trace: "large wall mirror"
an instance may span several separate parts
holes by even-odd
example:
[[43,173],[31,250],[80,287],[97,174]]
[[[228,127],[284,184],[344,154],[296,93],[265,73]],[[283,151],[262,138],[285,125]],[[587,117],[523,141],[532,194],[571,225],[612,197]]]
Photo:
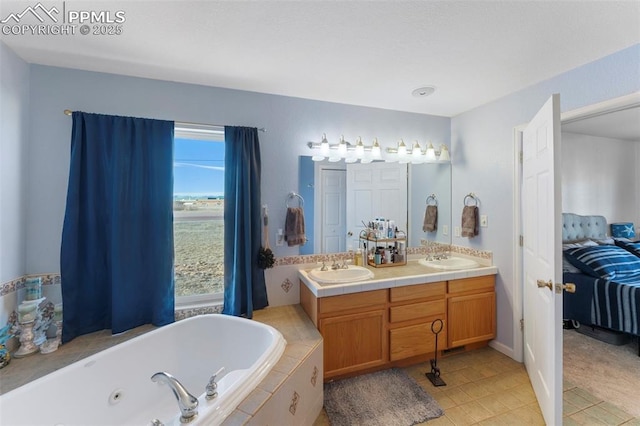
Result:
[[[308,242],[300,247],[300,254],[328,253],[341,252],[358,248],[358,237],[365,224],[379,217],[394,221],[397,228],[406,232],[408,247],[418,247],[422,240],[451,244],[451,163],[439,163],[406,164],[377,162],[367,164],[323,161],[315,162],[308,156],[301,156],[299,160],[299,193],[304,200],[305,223]],[[437,205],[437,229],[432,232],[423,232],[423,224],[427,205]]]

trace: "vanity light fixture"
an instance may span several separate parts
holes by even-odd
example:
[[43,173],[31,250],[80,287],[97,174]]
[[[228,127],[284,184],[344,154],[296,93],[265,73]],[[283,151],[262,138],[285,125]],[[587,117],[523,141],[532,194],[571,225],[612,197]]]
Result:
[[327,139],[326,138],[326,134],[323,134],[322,140],[320,144],[320,149],[321,155],[326,157],[329,156],[330,150],[330,146]]
[[439,158],[438,156],[439,161],[446,162],[450,161],[450,155],[447,147],[445,144],[441,144],[441,148]]
[[430,141],[425,153],[425,161],[432,162],[437,160],[435,150],[432,143]]
[[374,159],[379,159],[382,157],[381,152],[381,148],[377,139],[378,138],[375,138],[371,149],[371,157]]
[[330,144],[327,139],[324,133],[321,142],[308,142],[307,146],[313,150],[312,161],[322,161],[327,159],[331,162],[337,162],[343,160],[348,163],[353,163],[359,161],[365,163],[369,163],[375,160],[382,158],[380,143],[375,138],[372,146],[366,146],[359,136],[355,145],[347,142],[342,135],[338,144]]
[[415,141],[411,151],[412,163],[418,163],[422,162],[422,158],[423,152],[422,154],[421,148],[418,142],[419,141]]
[[398,156],[401,157],[401,158],[406,156],[407,154],[407,149],[405,144],[403,140],[401,139],[398,145],[397,152]]
[[363,158],[364,156],[365,148],[364,150],[364,145],[362,141],[361,137],[358,137],[355,148],[355,156],[358,158]]
[[337,151],[338,151],[338,155],[343,158],[346,157],[347,153],[347,144],[345,140],[343,135],[341,135],[340,140]]
[[[356,143],[352,144],[347,142],[342,135],[338,144],[330,144],[327,139],[324,133],[321,142],[308,142],[307,146],[313,151],[312,158],[313,161],[322,161],[327,159],[331,162],[337,162],[343,160],[347,163],[353,163],[359,161],[362,163],[370,163],[375,160],[383,160],[382,148],[377,138],[374,139],[371,146],[365,145],[361,137],[358,137]],[[385,149],[386,154],[384,160],[388,162],[394,162],[419,164],[425,162],[450,162],[450,153],[446,145],[442,144],[437,150],[430,141],[425,151],[423,151],[417,139],[409,148],[401,138],[396,147]]]
[[[431,142],[427,145],[426,151],[422,151],[418,142],[415,142],[411,150],[408,150],[401,140],[397,148],[387,148],[386,152],[391,155],[387,160],[389,162],[399,161],[401,163],[408,163],[410,160],[412,164],[417,164],[425,162],[429,163],[444,162],[451,162],[450,153],[446,145],[441,144],[439,150],[436,150]],[[402,152],[406,152],[403,156]]]

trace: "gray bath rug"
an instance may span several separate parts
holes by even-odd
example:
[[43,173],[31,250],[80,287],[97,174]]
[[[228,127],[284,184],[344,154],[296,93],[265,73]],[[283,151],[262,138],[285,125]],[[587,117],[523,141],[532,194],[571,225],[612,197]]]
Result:
[[418,384],[402,370],[396,368],[332,382],[324,384],[324,407],[332,426],[350,426],[354,425],[381,426],[409,426],[424,422],[441,416],[444,412],[434,399]]

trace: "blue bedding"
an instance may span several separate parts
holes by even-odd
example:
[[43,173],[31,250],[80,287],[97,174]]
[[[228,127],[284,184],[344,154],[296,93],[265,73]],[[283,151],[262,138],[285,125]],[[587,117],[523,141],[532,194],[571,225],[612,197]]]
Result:
[[585,325],[595,325],[635,335],[640,335],[640,281],[636,278],[618,278],[614,281],[577,273],[564,273],[563,279],[564,283],[571,282],[576,284],[576,294],[564,293],[564,318],[576,320]]

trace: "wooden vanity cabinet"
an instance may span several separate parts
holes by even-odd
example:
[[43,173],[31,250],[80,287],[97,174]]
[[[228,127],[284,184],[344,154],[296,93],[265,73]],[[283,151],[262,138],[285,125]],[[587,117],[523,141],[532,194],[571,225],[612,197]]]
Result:
[[443,328],[438,338],[439,349],[444,349],[447,341],[446,334],[446,282],[436,282],[434,283],[422,284],[392,288],[389,291],[389,325],[390,361],[392,362],[427,354],[433,353],[435,346],[435,336],[432,332],[431,327],[434,320],[439,319],[443,321]]
[[496,336],[494,275],[480,277],[413,285],[342,295],[317,298],[302,282],[300,286],[300,303],[324,338],[324,379],[328,380],[391,366],[424,361],[433,353],[435,346],[435,337],[430,326],[437,319],[443,320],[443,327],[438,337],[438,349],[442,350],[469,345],[466,349],[474,348],[474,344],[485,344]]
[[447,302],[448,323],[447,346],[452,348],[480,342],[485,342],[495,338],[496,329],[495,275],[485,276],[448,281]]
[[325,379],[355,372],[384,365],[388,359],[388,341],[386,332],[387,316],[386,304],[387,300],[387,290],[379,290],[320,298],[316,299],[305,286],[301,284],[301,303],[308,314],[316,305],[316,318],[310,315],[324,339],[324,375]]

